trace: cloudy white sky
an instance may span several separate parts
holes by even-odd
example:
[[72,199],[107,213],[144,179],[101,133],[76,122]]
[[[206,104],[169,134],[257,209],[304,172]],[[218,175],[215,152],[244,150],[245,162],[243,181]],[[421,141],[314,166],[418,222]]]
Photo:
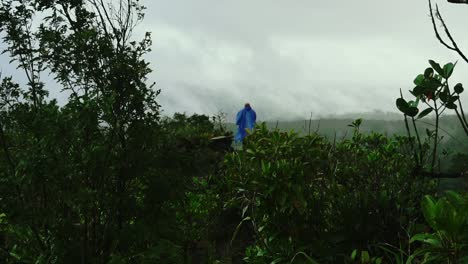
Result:
[[[278,0],[152,0],[145,3],[148,7],[146,20],[141,29],[153,31],[154,49],[149,59],[155,70],[152,76],[162,90],[161,102],[167,114],[177,111],[195,112],[213,114],[220,110],[231,113],[241,108],[244,102],[249,101],[264,119],[308,117],[311,111],[317,116],[330,113],[363,112],[378,109],[385,111],[395,111],[394,101],[402,87],[405,91],[411,88],[414,77],[425,69],[428,58],[444,62],[459,60],[458,56],[442,47],[435,38],[429,16],[427,0],[353,0],[296,0],[292,1]],[[468,22],[468,5],[452,5],[440,0],[438,4],[460,45],[468,50],[468,39],[465,26]],[[467,81],[468,64],[460,63],[454,76],[457,81]]]
[[[414,77],[428,66],[427,59],[445,62],[458,60],[459,56],[440,45],[434,35],[429,15],[427,0],[322,0],[235,0],[145,0],[144,4],[148,7],[145,21],[140,26],[140,31],[151,31],[154,43],[152,53],[147,57],[154,70],[151,77],[162,91],[160,101],[166,115],[178,112],[214,114],[220,110],[231,115],[241,108],[244,102],[249,101],[262,119],[280,119],[307,118],[312,111],[315,116],[356,112],[365,112],[377,109],[384,111],[395,111],[394,103],[400,88],[411,89]],[[456,5],[436,0],[460,46],[468,51],[468,37],[465,26],[468,22],[468,5]],[[460,61],[453,78],[458,82],[468,83],[468,65]]]

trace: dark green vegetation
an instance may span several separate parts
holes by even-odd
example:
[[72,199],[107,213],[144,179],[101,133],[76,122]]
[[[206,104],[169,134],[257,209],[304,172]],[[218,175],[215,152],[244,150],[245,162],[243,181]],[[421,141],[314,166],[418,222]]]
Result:
[[379,242],[398,243],[400,235],[404,233],[404,227],[421,220],[419,202],[423,194],[433,191],[431,181],[412,171],[413,165],[412,160],[407,157],[411,155],[406,138],[388,138],[379,134],[363,135],[356,126],[352,139],[333,144],[316,135],[300,137],[294,134],[268,130],[261,128],[249,138],[244,147],[244,152],[231,154],[227,158],[227,178],[230,188],[232,203],[236,206],[243,209],[244,217],[249,217],[257,230],[258,242],[248,250],[248,258],[251,263],[289,262],[299,251],[318,259],[322,262],[339,263],[346,261],[349,254],[354,248],[366,248]]
[[[466,141],[463,129],[455,115],[443,115],[439,120],[439,134],[437,164],[440,165],[440,172],[445,173],[456,173],[468,169],[467,164],[460,161],[461,153],[468,153],[468,139]],[[338,140],[349,139],[353,136],[353,128],[347,125],[353,122],[353,120],[344,116],[337,116],[335,117],[329,117],[317,120],[310,120],[278,121],[280,122],[270,121],[265,123],[269,129],[278,129],[284,132],[294,131],[302,136],[314,133],[322,135],[330,141]],[[378,116],[385,116],[385,113],[371,113],[355,114],[356,117],[363,118],[363,122],[360,127],[360,131],[367,134],[374,132],[382,134],[386,136],[396,135],[403,136],[407,135],[405,124],[400,115],[398,120],[391,120],[395,117],[393,116],[388,120],[377,120]],[[431,117],[414,120],[422,140],[429,140],[430,137],[426,131],[435,131],[435,119]],[[235,132],[236,128],[232,122],[225,125],[230,131]]]
[[[444,122],[428,128],[427,137],[415,133],[419,126],[402,126],[409,134],[390,136],[364,130],[360,119],[351,123],[348,138],[325,137],[308,130],[304,135],[267,128],[263,123],[247,138],[242,151],[228,152],[210,139],[227,134],[220,118],[209,118],[204,115],[161,117],[157,97],[159,92],[146,82],[150,69],[143,56],[150,51],[150,34],[137,43],[131,39],[131,32],[142,17],[144,8],[135,1],[121,1],[111,8],[101,1],[5,0],[0,3],[0,30],[8,54],[24,73],[24,81],[5,76],[0,81],[0,263],[243,263],[467,263],[468,199],[464,194],[437,192],[439,171],[443,164],[435,163],[443,153],[438,129],[445,126]],[[467,154],[455,153],[454,146],[466,141],[464,134],[453,134],[453,143],[444,147],[453,152],[450,169],[460,176],[466,172]],[[70,98],[61,106],[48,98],[49,84],[40,81],[43,74],[51,74]],[[415,117],[414,102],[397,103],[406,116]],[[441,100],[445,91],[441,83],[434,91],[433,100]],[[428,73],[424,78],[437,78]]]

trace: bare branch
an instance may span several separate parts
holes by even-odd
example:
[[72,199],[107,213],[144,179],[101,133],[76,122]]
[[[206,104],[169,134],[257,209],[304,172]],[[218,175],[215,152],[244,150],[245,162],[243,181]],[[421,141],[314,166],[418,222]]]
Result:
[[461,4],[468,4],[468,0],[446,0],[450,3]]
[[459,49],[457,44],[449,31],[447,26],[446,25],[444,20],[441,15],[437,5],[436,6],[436,14],[438,18],[442,24],[446,34],[452,43],[455,50],[465,61],[466,62],[468,62],[468,59],[460,49]]
[[434,30],[435,33],[437,38],[441,43],[442,44],[446,47],[451,50],[455,50],[455,49],[447,44],[441,37],[438,31],[437,26],[435,20],[434,14],[433,12],[431,0],[428,0],[430,13],[433,26]]
[[[428,0],[431,18],[434,30],[435,33],[437,38],[440,42],[442,44],[449,49],[455,51],[461,56],[464,61],[468,63],[468,59],[465,55],[459,48],[457,44],[449,30],[441,14],[437,5],[436,6],[435,16],[432,6],[432,4],[431,0]],[[439,20],[447,36],[451,42],[452,45],[447,44],[442,38],[437,28],[436,22],[435,21],[435,17]]]

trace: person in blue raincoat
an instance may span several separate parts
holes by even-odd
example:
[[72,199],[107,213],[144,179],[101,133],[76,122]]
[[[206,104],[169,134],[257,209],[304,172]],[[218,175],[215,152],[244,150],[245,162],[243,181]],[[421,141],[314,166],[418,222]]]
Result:
[[252,131],[255,125],[256,119],[256,113],[251,107],[249,103],[245,103],[244,109],[240,110],[237,114],[236,121],[236,125],[238,126],[238,130],[234,140],[237,142],[242,142],[247,135],[247,130],[248,128],[251,132]]

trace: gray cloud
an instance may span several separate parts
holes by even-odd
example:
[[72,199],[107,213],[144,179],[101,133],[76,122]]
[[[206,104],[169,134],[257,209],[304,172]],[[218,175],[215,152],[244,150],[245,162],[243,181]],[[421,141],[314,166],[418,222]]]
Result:
[[[212,114],[222,109],[232,115],[246,101],[250,101],[264,119],[307,117],[311,111],[322,116],[330,113],[363,112],[379,109],[386,111],[395,111],[394,102],[401,88],[405,91],[412,88],[412,79],[427,66],[428,58],[445,62],[458,60],[457,55],[443,48],[435,39],[428,13],[427,0],[411,1],[404,0],[388,1],[377,1],[369,0],[347,1],[342,0],[328,1],[169,1],[158,0],[148,3],[148,16],[142,28],[153,32],[154,40],[154,52],[149,56],[156,69],[153,76],[162,90],[161,100],[167,114],[177,111],[198,112]],[[465,19],[468,9],[440,1],[440,6],[461,46],[468,46],[468,38],[463,36]],[[454,77],[461,82],[468,80],[463,75],[468,67],[460,62]]]
[[[354,112],[366,112],[375,110],[395,111],[394,101],[401,87],[404,91],[411,89],[414,77],[428,66],[427,59],[434,59],[442,63],[460,59],[457,55],[447,50],[438,43],[433,33],[426,0],[396,0],[390,1],[358,0],[354,1],[338,0],[323,1],[299,0],[290,1],[278,0],[233,1],[221,0],[152,0],[145,3],[148,7],[145,21],[141,24],[136,36],[146,31],[153,32],[153,52],[147,57],[155,71],[150,76],[162,91],[159,99],[166,115],[178,112],[214,114],[221,110],[232,116],[241,108],[244,102],[251,102],[261,119],[287,119],[308,117],[311,111],[316,116]],[[468,36],[464,35],[468,11],[468,6],[452,5],[439,0],[440,7],[461,47],[468,47]],[[467,83],[468,79],[463,73],[468,71],[466,63],[460,62],[454,75],[456,81]]]

